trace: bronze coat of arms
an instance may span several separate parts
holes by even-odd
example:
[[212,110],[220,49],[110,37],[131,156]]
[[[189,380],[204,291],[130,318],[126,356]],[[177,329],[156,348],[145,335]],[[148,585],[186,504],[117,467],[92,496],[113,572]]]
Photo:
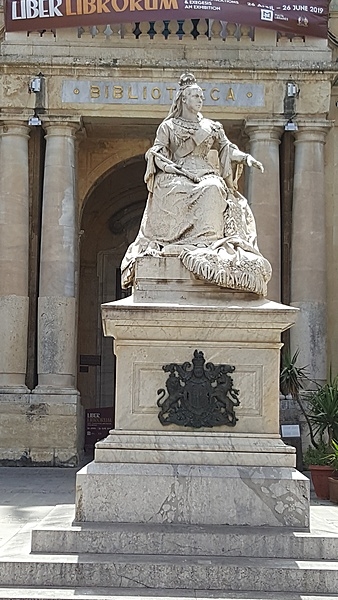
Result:
[[198,428],[224,425],[234,427],[238,420],[235,414],[234,407],[239,405],[239,390],[233,387],[233,379],[229,374],[235,372],[235,367],[230,365],[222,364],[205,363],[204,353],[195,349],[192,361],[181,364],[171,363],[162,367],[164,371],[170,373],[166,383],[166,390],[163,388],[158,390],[158,396],[157,405],[161,408],[158,416],[162,425],[173,424],[186,427]]

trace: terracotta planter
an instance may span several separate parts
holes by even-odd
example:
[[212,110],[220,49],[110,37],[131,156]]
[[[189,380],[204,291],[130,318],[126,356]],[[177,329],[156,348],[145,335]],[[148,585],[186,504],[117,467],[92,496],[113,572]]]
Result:
[[333,477],[335,471],[332,467],[328,466],[316,465],[309,465],[309,467],[315,492],[318,498],[323,499],[329,499],[330,495],[329,490],[329,477]]
[[337,476],[333,477],[329,477],[328,482],[329,480],[329,497],[330,501],[335,503],[338,504],[338,476],[336,471],[335,475]]

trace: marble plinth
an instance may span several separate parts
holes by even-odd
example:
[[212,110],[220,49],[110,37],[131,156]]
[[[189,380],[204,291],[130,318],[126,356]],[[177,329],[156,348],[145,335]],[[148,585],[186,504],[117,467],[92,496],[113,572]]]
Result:
[[[281,334],[294,323],[298,310],[247,293],[231,292],[198,281],[182,266],[173,249],[162,257],[144,257],[137,262],[133,295],[128,299],[102,305],[104,335],[113,337],[116,360],[116,414],[115,427],[106,439],[96,443],[95,460],[77,474],[76,520],[88,522],[137,523],[200,525],[265,526],[307,529],[309,522],[309,481],[295,469],[295,450],[281,442],[279,428],[279,377]],[[162,366],[172,363],[191,363],[195,349],[203,352],[206,362],[231,365],[235,368],[231,375],[234,388],[238,389],[240,404],[235,407],[237,422],[223,426],[193,428],[160,422],[157,401],[165,396],[168,374]]]
[[[232,376],[235,388],[239,389],[240,406],[235,410],[239,420],[234,429],[236,433],[279,435],[279,366],[281,342],[281,332],[289,328],[295,321],[298,310],[247,293],[233,293],[211,285],[206,288],[185,269],[176,257],[165,257],[161,260],[153,257],[145,257],[137,263],[134,296],[123,300],[102,305],[103,330],[106,336],[114,337],[114,350],[117,362],[116,383],[116,430],[155,431],[159,429],[157,401],[159,389],[164,389],[168,375],[161,369],[165,364],[191,361],[195,349],[203,351],[206,362],[231,364],[236,367]],[[166,428],[177,432],[181,428],[170,424]],[[211,430],[227,431],[229,427],[215,427]],[[169,292],[165,302],[165,290]]]
[[206,525],[261,526],[281,526],[307,529],[309,524],[309,483],[307,478],[292,468],[242,466],[224,466],[172,464],[102,463],[92,462],[77,473],[76,498],[76,521],[127,523],[171,523]]

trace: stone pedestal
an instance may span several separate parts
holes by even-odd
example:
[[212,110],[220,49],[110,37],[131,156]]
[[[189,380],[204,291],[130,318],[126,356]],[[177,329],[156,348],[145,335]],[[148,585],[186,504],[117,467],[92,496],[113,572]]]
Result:
[[[258,526],[263,525],[307,528],[309,521],[309,481],[295,469],[295,450],[281,442],[278,419],[280,334],[294,323],[297,310],[250,294],[225,291],[199,282],[182,266],[177,257],[144,257],[137,262],[135,287],[133,297],[101,306],[105,335],[114,337],[114,350],[117,360],[116,387],[116,425],[107,438],[96,445],[95,460],[77,474],[76,520],[81,521],[247,525]],[[195,350],[203,352],[207,363],[232,365],[236,368],[231,374],[234,388],[239,390],[240,405],[235,408],[237,421],[234,426],[201,427],[197,429],[172,424],[164,426],[159,422],[157,400],[165,390],[168,374],[162,368],[165,364],[191,362]]]

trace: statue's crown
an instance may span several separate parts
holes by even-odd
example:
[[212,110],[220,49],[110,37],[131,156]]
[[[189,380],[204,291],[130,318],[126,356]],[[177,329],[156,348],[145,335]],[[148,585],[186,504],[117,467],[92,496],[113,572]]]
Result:
[[194,366],[199,366],[203,367],[205,360],[204,355],[202,351],[195,350],[194,353],[194,357],[192,360],[192,364],[193,362]]
[[179,85],[181,90],[182,90],[194,84],[196,84],[196,80],[195,76],[192,73],[186,72],[182,74],[179,80]]

